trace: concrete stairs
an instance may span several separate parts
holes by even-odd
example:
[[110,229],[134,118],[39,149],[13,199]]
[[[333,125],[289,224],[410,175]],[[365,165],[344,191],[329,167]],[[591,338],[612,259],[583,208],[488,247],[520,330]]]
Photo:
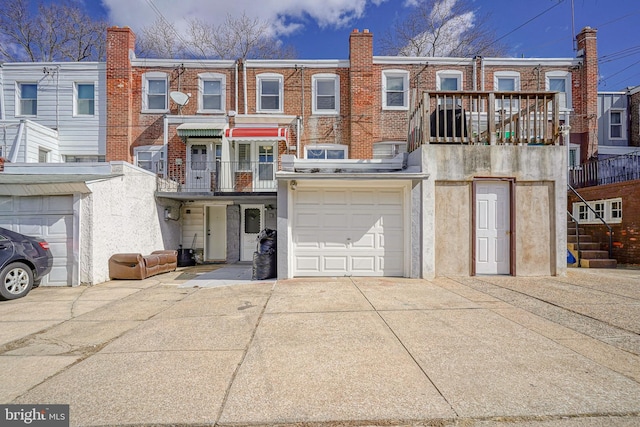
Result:
[[[617,268],[617,261],[614,259],[608,259],[608,250],[601,250],[601,244],[594,239],[590,234],[586,234],[585,230],[579,226],[578,231],[579,235],[576,235],[575,223],[568,221],[567,228],[567,245],[569,250],[573,255],[575,259],[578,260],[578,239],[579,237],[580,257],[580,267],[585,268]],[[578,263],[568,264],[569,267],[578,267]]]

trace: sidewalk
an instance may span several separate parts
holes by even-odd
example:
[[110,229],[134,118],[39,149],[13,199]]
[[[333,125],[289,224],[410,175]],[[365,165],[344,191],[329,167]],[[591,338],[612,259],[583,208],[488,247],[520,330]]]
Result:
[[207,272],[185,269],[140,281],[113,281],[92,287],[35,289],[24,299],[0,303],[0,403],[41,404],[69,404],[72,426],[137,425],[352,425],[567,426],[635,426],[640,424],[640,275],[637,270],[570,270],[567,277],[522,278],[502,277],[440,278],[432,281],[388,278],[334,278],[252,282],[245,277],[250,266]]

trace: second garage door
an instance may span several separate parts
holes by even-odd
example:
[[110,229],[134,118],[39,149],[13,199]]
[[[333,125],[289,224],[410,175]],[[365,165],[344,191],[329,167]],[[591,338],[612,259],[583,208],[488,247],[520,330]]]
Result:
[[404,191],[403,187],[387,188],[305,188],[300,186],[293,193],[293,276],[403,276],[405,272],[405,242]]

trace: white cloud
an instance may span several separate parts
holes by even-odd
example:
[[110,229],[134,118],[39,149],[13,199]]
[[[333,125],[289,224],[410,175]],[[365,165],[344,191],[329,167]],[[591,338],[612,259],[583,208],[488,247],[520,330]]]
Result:
[[332,27],[339,28],[347,26],[354,20],[364,16],[366,8],[369,4],[378,5],[388,0],[232,0],[223,2],[207,0],[102,0],[109,14],[110,21],[117,25],[131,27],[135,32],[151,24],[158,18],[158,13],[154,10],[154,6],[166,20],[174,24],[179,31],[184,30],[188,19],[197,18],[213,24],[221,24],[227,15],[239,16],[244,12],[250,17],[272,22],[274,33],[281,35],[288,34],[302,27],[309,20],[313,20],[321,27]]

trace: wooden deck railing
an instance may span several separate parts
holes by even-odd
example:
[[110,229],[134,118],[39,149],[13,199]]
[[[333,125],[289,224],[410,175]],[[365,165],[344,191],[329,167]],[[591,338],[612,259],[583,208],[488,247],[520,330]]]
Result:
[[555,92],[486,92],[439,91],[435,92],[424,92],[409,117],[409,133],[408,137],[409,151],[413,151],[421,145],[442,143],[494,145],[499,144],[524,144],[547,145],[560,143],[559,108],[559,94]]

